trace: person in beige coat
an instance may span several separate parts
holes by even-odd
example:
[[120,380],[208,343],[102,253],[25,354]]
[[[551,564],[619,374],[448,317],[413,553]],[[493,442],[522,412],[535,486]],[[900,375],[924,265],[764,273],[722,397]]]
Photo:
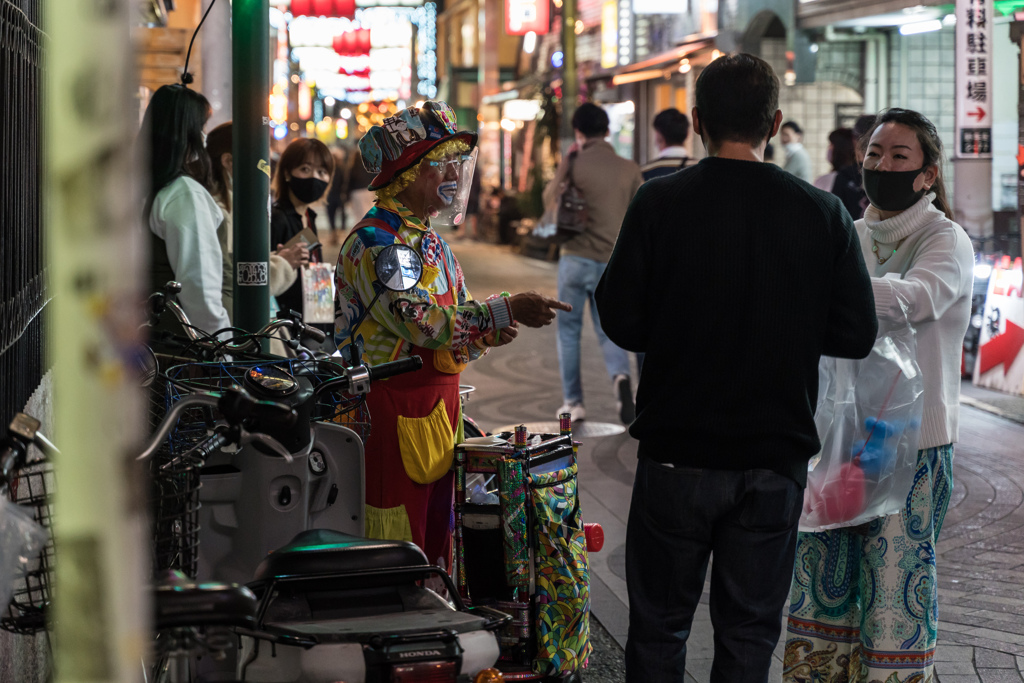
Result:
[[544,193],[545,206],[551,206],[556,202],[571,173],[572,181],[583,194],[587,205],[587,223],[584,231],[561,246],[558,277],[558,299],[572,305],[572,311],[558,313],[558,332],[557,343],[564,402],[557,413],[571,412],[573,421],[584,420],[585,414],[580,368],[580,353],[584,306],[589,301],[591,316],[616,397],[621,421],[626,424],[632,423],[635,412],[627,353],[608,339],[602,329],[594,297],[595,290],[613,250],[627,207],[644,179],[636,162],[620,157],[605,139],[609,132],[609,119],[603,108],[591,103],[585,103],[576,110],[572,120],[576,141]]

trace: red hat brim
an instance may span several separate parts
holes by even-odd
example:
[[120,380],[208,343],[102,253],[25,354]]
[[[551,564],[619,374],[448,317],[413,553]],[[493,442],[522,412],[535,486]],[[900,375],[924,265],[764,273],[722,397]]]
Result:
[[404,150],[401,156],[393,161],[383,163],[381,172],[376,176],[368,187],[369,191],[376,191],[388,186],[394,179],[417,164],[423,157],[440,144],[455,139],[461,139],[469,145],[470,149],[474,148],[477,142],[478,134],[470,131],[459,131],[452,135],[433,140],[424,140],[409,146]]

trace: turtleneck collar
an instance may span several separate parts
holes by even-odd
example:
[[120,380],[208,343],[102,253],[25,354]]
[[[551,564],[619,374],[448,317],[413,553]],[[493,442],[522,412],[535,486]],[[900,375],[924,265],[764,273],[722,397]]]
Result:
[[896,242],[910,235],[920,228],[930,223],[938,216],[943,214],[932,203],[935,198],[935,193],[927,193],[912,206],[901,213],[884,220],[880,218],[879,211],[875,206],[869,205],[864,214],[864,220],[867,227],[871,230],[873,240],[883,244]]

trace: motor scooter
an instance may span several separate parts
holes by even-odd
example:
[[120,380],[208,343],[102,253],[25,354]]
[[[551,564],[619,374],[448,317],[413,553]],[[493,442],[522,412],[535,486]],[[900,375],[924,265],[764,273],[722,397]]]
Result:
[[[260,600],[255,629],[243,634],[232,672],[211,664],[201,668],[206,681],[222,680],[230,676],[244,681],[321,683],[375,681],[451,681],[502,680],[493,666],[500,653],[494,632],[510,617],[489,607],[467,608],[447,573],[428,562],[420,549],[411,543],[364,539],[363,440],[351,426],[323,420],[337,416],[336,395],[359,398],[377,381],[421,366],[417,357],[373,367],[344,365],[322,360],[219,364],[214,377],[199,370],[210,366],[193,364],[168,373],[175,390],[237,384],[258,400],[278,402],[296,411],[298,417],[290,426],[252,416],[244,421],[248,432],[265,434],[269,440],[253,440],[239,448],[203,447],[199,492],[197,580],[247,584]],[[405,291],[417,285],[422,267],[417,252],[396,244],[377,255],[378,297],[384,290]],[[451,604],[423,585],[431,578],[445,585]],[[188,439],[184,429],[178,429],[177,438]]]

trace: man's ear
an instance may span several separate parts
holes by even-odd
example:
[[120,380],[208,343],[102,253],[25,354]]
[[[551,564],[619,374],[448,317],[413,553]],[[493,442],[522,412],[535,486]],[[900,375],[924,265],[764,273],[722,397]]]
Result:
[[777,135],[780,129],[783,119],[783,114],[781,110],[777,110],[775,113],[774,122],[771,131],[769,135],[769,140]]
[[703,133],[701,127],[700,119],[697,108],[693,107],[691,111],[691,118],[693,130],[696,136],[702,137]]

